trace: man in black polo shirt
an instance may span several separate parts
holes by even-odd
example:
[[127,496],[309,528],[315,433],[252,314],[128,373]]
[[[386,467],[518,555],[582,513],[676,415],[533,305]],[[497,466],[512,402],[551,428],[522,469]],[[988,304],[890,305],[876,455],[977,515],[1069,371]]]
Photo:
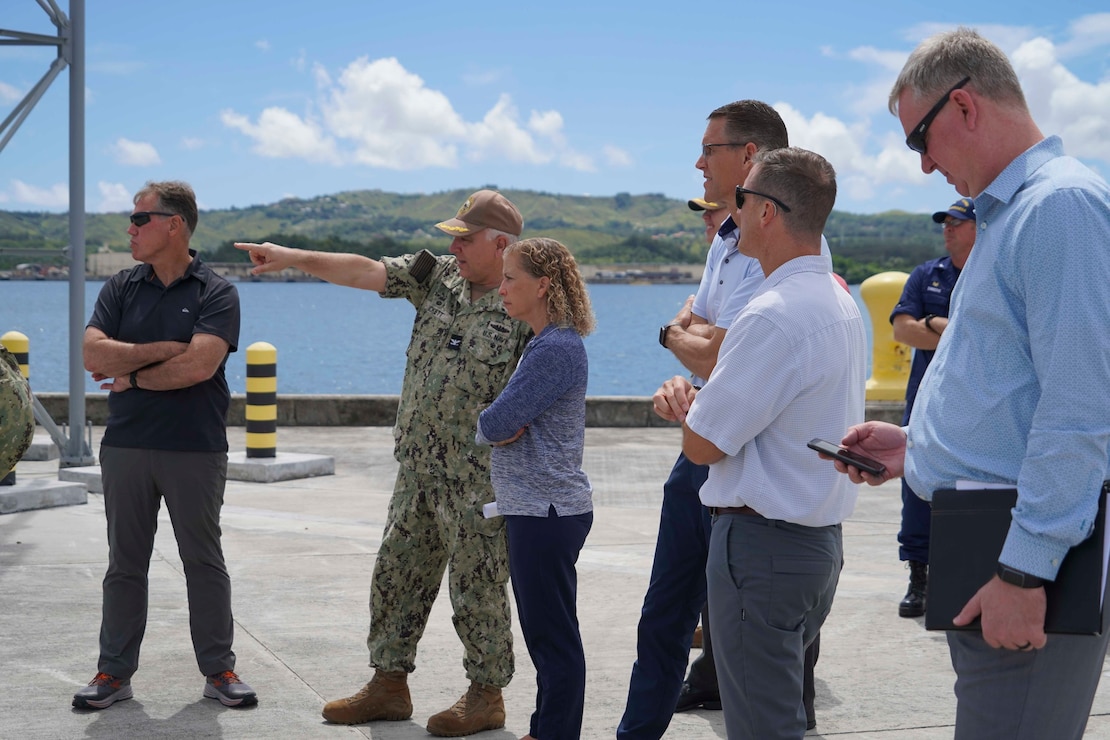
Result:
[[138,667],[139,650],[146,624],[148,597],[147,574],[155,536],[160,499],[164,499],[175,533],[187,582],[191,635],[200,672],[207,677],[202,694],[233,707],[258,703],[255,692],[235,675],[230,580],[222,553],[219,523],[227,470],[226,417],[230,396],[224,372],[227,355],[237,347],[240,323],[238,295],[234,286],[212,272],[188,246],[199,217],[195,196],[189,185],[179,182],[151,182],[136,194],[129,232],[132,256],[142,264],[117,274],[104,285],[84,335],[84,366],[109,394],[109,415],[100,454],[110,560],[103,584],[103,604],[98,671],[91,684],[74,695],[73,706],[100,710],[132,696],[130,680]]

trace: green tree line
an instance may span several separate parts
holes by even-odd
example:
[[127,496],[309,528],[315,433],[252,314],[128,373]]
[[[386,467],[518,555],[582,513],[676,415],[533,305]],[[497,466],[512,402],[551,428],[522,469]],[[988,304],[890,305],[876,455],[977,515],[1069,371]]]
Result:
[[[457,190],[425,195],[409,195],[372,190],[345,192],[308,199],[290,198],[273,204],[203,211],[192,244],[211,262],[239,262],[247,257],[230,245],[236,241],[271,241],[301,248],[353,252],[376,258],[427,249],[439,254],[446,253],[450,241],[433,224],[450,217],[472,190]],[[522,210],[526,236],[542,234],[563,241],[583,264],[613,265],[694,264],[703,263],[707,249],[700,215],[688,209],[686,202],[656,194],[601,196],[572,196],[533,191],[501,190]],[[921,262],[944,253],[941,232],[926,214],[903,213],[854,214],[834,210],[824,231],[834,255],[834,268],[854,284],[875,273],[890,270],[908,271]],[[0,212],[0,270],[8,270],[20,262],[63,265],[66,258],[45,256],[47,250],[62,250],[68,242],[68,220],[65,214]],[[127,213],[88,214],[86,220],[86,251],[128,249]],[[25,252],[44,249],[41,260]],[[20,250],[20,254],[4,254],[5,250]]]

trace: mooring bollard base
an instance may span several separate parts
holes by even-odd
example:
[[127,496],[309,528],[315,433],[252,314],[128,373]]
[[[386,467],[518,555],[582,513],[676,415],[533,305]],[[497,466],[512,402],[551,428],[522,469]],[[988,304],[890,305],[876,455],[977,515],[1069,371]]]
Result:
[[321,455],[285,452],[279,452],[272,458],[248,458],[245,452],[229,452],[227,478],[231,480],[263,483],[267,483],[335,474],[334,457]]

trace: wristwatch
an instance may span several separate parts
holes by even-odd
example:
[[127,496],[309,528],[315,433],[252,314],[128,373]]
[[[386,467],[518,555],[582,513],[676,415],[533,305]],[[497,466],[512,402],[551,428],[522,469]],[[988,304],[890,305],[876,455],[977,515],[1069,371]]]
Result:
[[137,380],[137,370],[130,373],[129,380],[130,384],[133,389],[140,389]]
[[667,348],[667,335],[669,328],[677,325],[672,323],[661,326],[659,332],[659,343],[662,347]]
[[939,333],[931,327],[931,320],[938,317],[934,314],[929,314],[924,317],[924,324],[927,329],[935,333]]
[[998,563],[997,574],[1002,581],[1019,587],[1025,589],[1037,588],[1043,586],[1047,580],[1009,567],[1001,563]]

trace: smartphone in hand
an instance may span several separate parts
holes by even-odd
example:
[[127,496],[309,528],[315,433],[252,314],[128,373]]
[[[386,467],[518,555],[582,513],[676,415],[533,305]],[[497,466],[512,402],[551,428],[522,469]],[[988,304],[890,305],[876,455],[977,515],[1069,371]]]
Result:
[[811,449],[839,460],[860,470],[876,476],[883,476],[886,472],[886,467],[877,461],[850,451],[836,444],[816,437],[806,445]]

